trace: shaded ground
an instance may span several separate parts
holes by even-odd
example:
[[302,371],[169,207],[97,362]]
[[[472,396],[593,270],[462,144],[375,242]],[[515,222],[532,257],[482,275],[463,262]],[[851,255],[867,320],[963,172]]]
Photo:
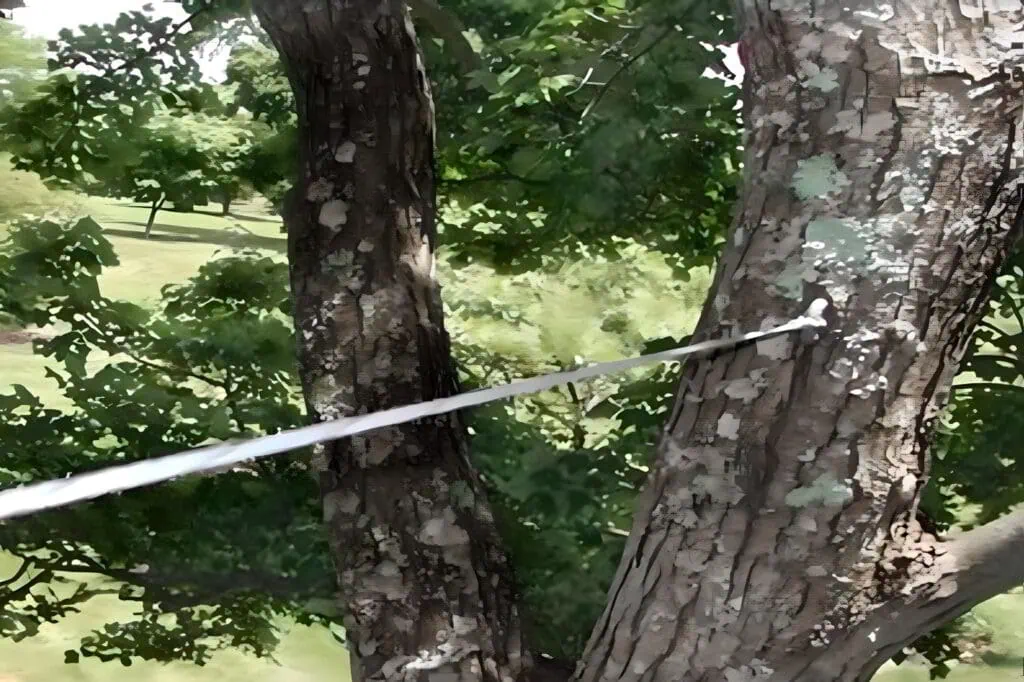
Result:
[[29,343],[42,335],[38,334],[40,333],[24,330],[6,330],[0,329],[0,345],[21,344]]
[[[164,242],[199,243],[241,248],[251,248],[272,250],[284,253],[286,245],[281,237],[272,237],[262,236],[244,228],[241,224],[236,228],[218,229],[178,225],[160,222],[154,224],[150,242]],[[145,239],[144,233],[139,231],[145,229],[145,221],[121,221],[113,220],[105,223],[105,233],[110,237],[120,237],[138,239]],[[130,225],[140,229],[119,229],[111,225]]]

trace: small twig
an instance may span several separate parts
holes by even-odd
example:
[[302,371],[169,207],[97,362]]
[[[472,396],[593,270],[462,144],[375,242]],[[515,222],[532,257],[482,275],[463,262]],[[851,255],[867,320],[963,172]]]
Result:
[[[227,391],[227,384],[187,369],[169,367],[142,357],[130,349],[122,347],[116,347],[117,352],[122,353],[143,366],[172,375],[186,376],[203,382],[211,386]],[[115,349],[109,334],[95,325],[87,315],[80,315],[81,319],[91,331],[107,341],[111,342],[110,349]]]
[[109,78],[116,74],[119,71],[130,69],[136,66],[145,58],[153,56],[166,46],[185,26],[190,26],[195,19],[204,13],[212,9],[214,3],[208,2],[172,27],[163,40],[131,59],[116,67],[111,67],[106,70],[105,76]]
[[674,31],[674,27],[669,27],[664,29],[660,34],[653,39],[649,45],[635,53],[621,65],[619,69],[608,79],[592,101],[590,102],[581,115],[580,120],[584,120],[603,98],[610,88],[612,84],[636,62],[651,51]]
[[542,185],[546,184],[545,182],[519,176],[506,171],[489,174],[473,177],[458,179],[440,179],[437,184],[444,185],[466,185],[487,182],[514,181],[532,185]]

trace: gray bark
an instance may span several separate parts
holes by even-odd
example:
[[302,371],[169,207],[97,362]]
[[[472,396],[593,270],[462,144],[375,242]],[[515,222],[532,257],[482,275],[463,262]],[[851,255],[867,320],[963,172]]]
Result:
[[[300,173],[284,205],[300,372],[309,413],[319,421],[439,398],[458,391],[433,263],[435,240],[434,120],[429,85],[408,11],[400,0],[341,4],[338,0],[253,0],[254,10],[282,57],[298,104]],[[452,414],[337,441],[316,451],[313,464],[320,477],[325,521],[337,568],[355,680],[520,680],[532,663],[523,644],[513,577],[481,485],[467,458],[467,436],[458,414]]]
[[928,473],[930,437],[975,324],[984,316],[993,279],[1022,229],[1021,86],[1009,77],[1024,65],[1021,4],[971,19],[955,0],[827,3],[796,0],[741,0],[739,10],[747,69],[744,92],[746,123],[744,192],[696,337],[773,325],[798,315],[814,297],[830,300],[830,329],[816,340],[796,337],[758,344],[688,364],[603,617],[598,622],[576,675],[583,682],[733,682],[757,680],[804,682],[867,680],[897,650],[978,603],[1024,580],[1024,519],[1017,515],[948,543],[923,531],[914,514]]

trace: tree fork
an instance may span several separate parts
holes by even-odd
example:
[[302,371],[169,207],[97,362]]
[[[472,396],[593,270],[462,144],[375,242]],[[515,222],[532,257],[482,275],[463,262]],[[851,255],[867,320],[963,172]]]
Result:
[[1022,229],[1021,84],[1014,77],[1024,64],[1021,9],[965,15],[956,1],[910,0],[899,3],[740,0],[738,8],[745,66],[745,173],[743,194],[695,339],[791,320],[815,297],[831,300],[830,329],[811,344],[789,337],[727,352],[688,365],[609,598],[575,676],[582,682],[866,681],[899,648],[1024,579],[1024,563],[1007,559],[1024,548],[1024,515],[1018,513],[946,543],[924,531],[914,517],[928,473],[930,439],[974,327],[985,315],[993,282]]
[[[295,190],[285,212],[300,373],[308,410],[314,419],[324,420],[447,396],[458,391],[433,264],[435,233],[434,120],[428,80],[407,8],[398,0],[341,4],[336,0],[253,0],[254,11],[280,53],[297,100],[301,165]],[[466,456],[467,436],[457,414],[380,430],[327,445],[314,454],[314,469],[319,472],[325,519],[344,600],[345,619],[355,680],[522,680],[532,663],[524,646],[512,573],[481,485]]]

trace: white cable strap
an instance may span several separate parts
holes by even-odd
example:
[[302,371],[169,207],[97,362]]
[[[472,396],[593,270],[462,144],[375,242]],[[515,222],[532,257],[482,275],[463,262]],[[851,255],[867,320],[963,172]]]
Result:
[[807,328],[826,326],[823,314],[828,302],[817,298],[804,315],[778,327],[723,339],[709,341],[638,357],[601,363],[575,370],[550,374],[434,400],[357,416],[343,418],[242,441],[237,440],[85,473],[0,491],[0,520],[12,518],[169,480],[184,475],[204,472],[370,431],[381,427],[410,422],[421,418],[450,412],[514,396],[538,392],[560,385],[656,363],[675,360],[692,354],[718,350]]

